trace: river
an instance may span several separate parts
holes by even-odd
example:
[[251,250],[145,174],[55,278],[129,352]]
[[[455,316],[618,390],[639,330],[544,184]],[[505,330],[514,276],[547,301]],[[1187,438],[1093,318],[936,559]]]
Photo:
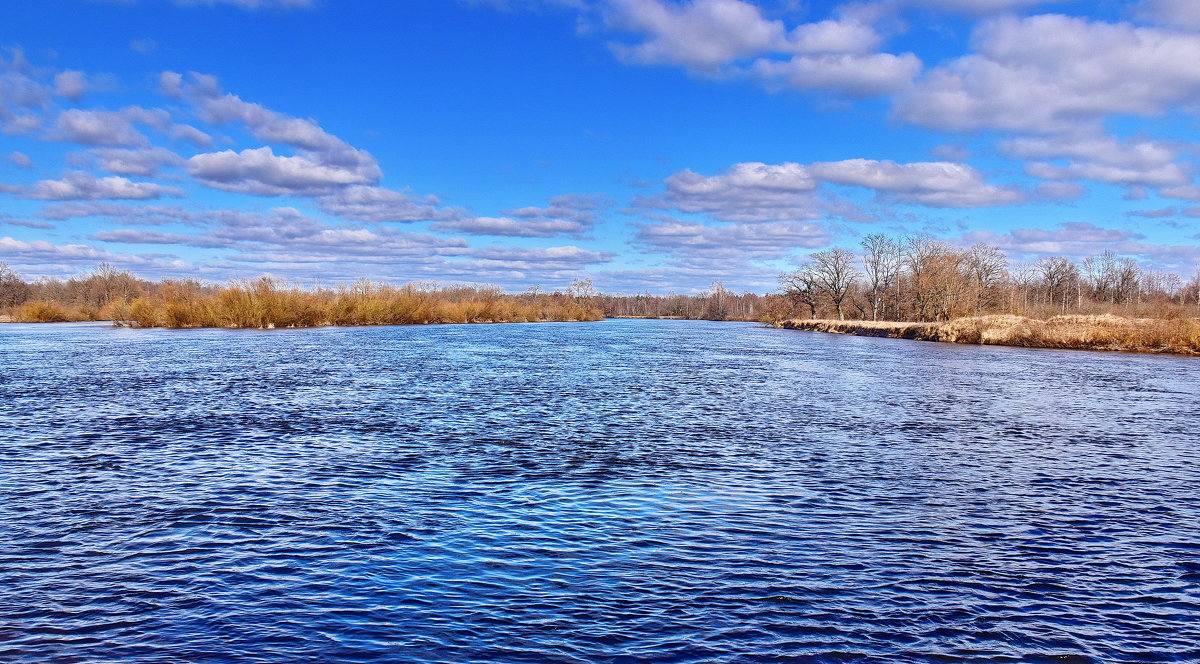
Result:
[[957,345],[807,333],[739,323],[610,319],[602,323],[350,328],[260,331],[115,329],[103,324],[0,325],[0,662],[1049,662],[1200,661],[1200,359]]

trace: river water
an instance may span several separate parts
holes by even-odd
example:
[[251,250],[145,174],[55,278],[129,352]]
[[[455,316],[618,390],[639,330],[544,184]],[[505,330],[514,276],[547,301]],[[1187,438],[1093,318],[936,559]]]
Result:
[[965,346],[814,334],[736,323],[610,320],[602,323],[356,328],[263,331],[114,329],[101,324],[0,325],[0,662],[1200,662],[1200,359]]

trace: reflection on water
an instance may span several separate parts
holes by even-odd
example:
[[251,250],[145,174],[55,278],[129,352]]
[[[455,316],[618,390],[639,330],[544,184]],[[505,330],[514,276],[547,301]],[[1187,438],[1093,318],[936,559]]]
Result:
[[1195,359],[947,345],[774,330],[746,324],[669,321],[609,321],[605,323],[247,331],[122,330],[98,325],[0,325],[0,661],[243,662],[324,661],[437,662],[769,662],[773,661],[984,662],[1196,661],[1200,659],[1200,439],[1196,426],[1200,365]]

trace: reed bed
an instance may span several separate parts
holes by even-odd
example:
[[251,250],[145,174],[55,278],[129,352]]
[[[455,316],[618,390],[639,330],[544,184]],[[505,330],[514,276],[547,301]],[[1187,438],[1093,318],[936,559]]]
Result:
[[589,321],[603,319],[601,312],[578,299],[559,293],[531,295],[506,295],[497,288],[394,286],[388,284],[362,283],[336,289],[307,289],[266,278],[235,283],[219,288],[201,287],[191,282],[163,283],[156,293],[113,305],[108,313],[116,325],[135,327],[193,328],[210,327],[267,329],[329,326],[568,321]]
[[1101,315],[1060,315],[1041,320],[1009,315],[998,315],[963,318],[942,322],[842,321],[834,320],[787,320],[777,325],[785,328],[821,332],[970,344],[983,344],[1027,347],[1200,355],[1200,318],[1168,318],[1162,319],[1126,318],[1105,314]]

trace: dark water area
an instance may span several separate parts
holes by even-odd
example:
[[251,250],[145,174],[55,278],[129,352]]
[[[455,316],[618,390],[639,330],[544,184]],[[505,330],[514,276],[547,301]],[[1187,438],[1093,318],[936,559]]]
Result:
[[607,321],[603,323],[240,331],[127,330],[98,325],[0,325],[0,662],[1200,662],[1200,359],[963,346],[773,330],[750,324],[677,321]]

